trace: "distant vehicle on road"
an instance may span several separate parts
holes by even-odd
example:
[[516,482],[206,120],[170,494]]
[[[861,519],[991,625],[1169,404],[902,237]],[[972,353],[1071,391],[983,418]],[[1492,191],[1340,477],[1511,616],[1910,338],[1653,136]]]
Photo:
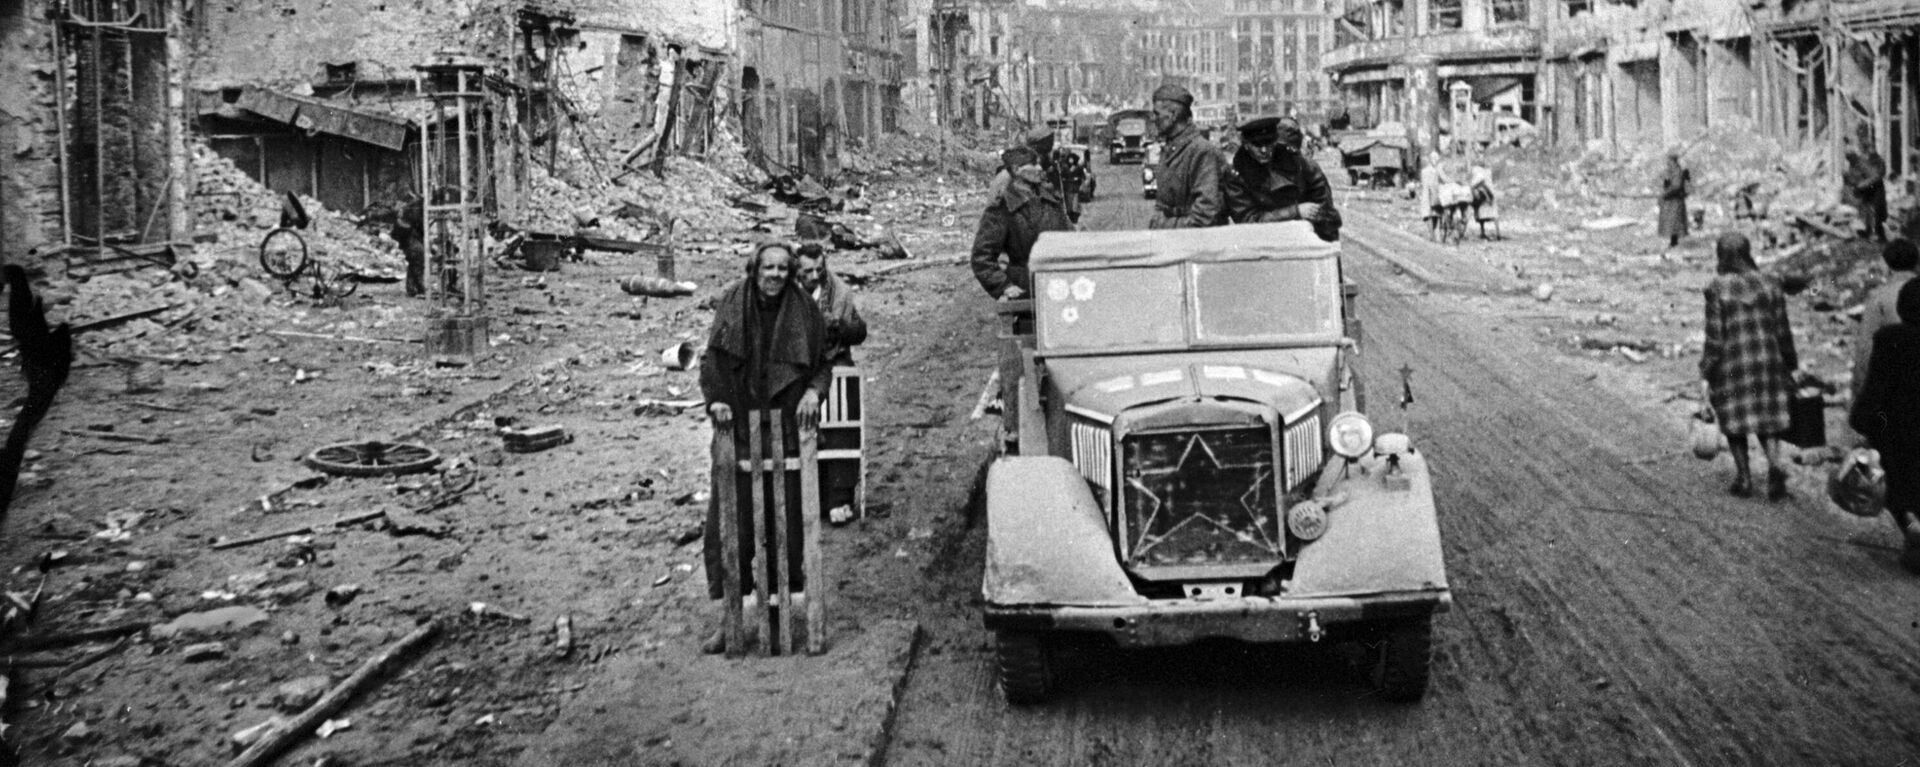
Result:
[[1157,131],[1154,126],[1152,112],[1143,109],[1118,110],[1109,116],[1110,135],[1109,154],[1109,164],[1141,161],[1145,156],[1146,146],[1157,138]]
[[1377,694],[1390,701],[1419,701],[1428,689],[1433,616],[1451,607],[1427,457],[1402,433],[1376,434],[1357,381],[1359,325],[1351,312],[1356,290],[1343,281],[1339,242],[1323,242],[1304,221],[1166,231],[1047,232],[1032,251],[1032,301],[1003,303],[1005,313],[1031,312],[1032,334],[1012,336],[1007,358],[1020,360],[1005,399],[1018,432],[985,477],[987,540],[983,584],[985,626],[994,634],[999,685],[1010,703],[1039,703],[1054,690],[1052,650],[1067,638],[1094,638],[1128,648],[1174,646],[1219,638],[1258,643],[1351,641]]

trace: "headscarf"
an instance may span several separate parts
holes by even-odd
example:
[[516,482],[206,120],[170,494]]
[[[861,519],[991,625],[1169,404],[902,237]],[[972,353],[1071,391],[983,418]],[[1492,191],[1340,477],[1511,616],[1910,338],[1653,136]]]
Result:
[[1751,254],[1750,243],[1744,235],[1737,232],[1728,232],[1720,236],[1716,242],[1717,267],[1715,271],[1719,274],[1733,274],[1757,271],[1758,268]]
[[[807,323],[808,317],[818,317],[818,308],[790,273],[773,309],[777,312],[772,324],[772,338],[767,346],[765,363],[770,367],[789,366],[791,375],[770,375],[774,389],[763,393],[771,399],[791,380],[810,374],[824,354],[824,338],[817,323]],[[765,253],[776,248],[795,254],[797,250],[783,241],[766,241],[757,246],[746,264],[746,278],[728,287],[716,304],[710,346],[735,358],[751,361],[757,352],[750,336],[762,326],[762,303],[757,284],[757,273]]]

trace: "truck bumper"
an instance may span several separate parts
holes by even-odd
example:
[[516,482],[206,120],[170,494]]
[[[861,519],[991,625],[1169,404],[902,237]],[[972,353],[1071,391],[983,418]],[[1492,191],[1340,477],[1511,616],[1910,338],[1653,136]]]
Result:
[[1155,647],[1183,645],[1210,638],[1225,638],[1258,643],[1317,641],[1327,632],[1337,632],[1341,627],[1378,621],[1417,617],[1448,611],[1452,603],[1450,592],[1438,590],[1352,597],[1288,598],[1255,597],[1200,600],[1184,599],[1158,600],[1142,605],[1106,607],[988,605],[984,614],[987,629],[1001,631],[1097,633],[1107,635],[1122,647]]

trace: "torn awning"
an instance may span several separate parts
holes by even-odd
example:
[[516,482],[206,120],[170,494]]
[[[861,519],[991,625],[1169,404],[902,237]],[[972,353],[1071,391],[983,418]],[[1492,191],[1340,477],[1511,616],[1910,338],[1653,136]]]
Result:
[[311,132],[322,132],[360,141],[396,151],[404,150],[407,133],[413,128],[410,121],[397,116],[379,113],[336,102],[290,94],[265,88],[249,86],[244,89],[235,105],[264,117]]

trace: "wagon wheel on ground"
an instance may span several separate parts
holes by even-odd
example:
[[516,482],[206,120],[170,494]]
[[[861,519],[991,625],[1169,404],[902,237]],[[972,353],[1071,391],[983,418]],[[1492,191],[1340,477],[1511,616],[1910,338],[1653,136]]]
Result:
[[1006,700],[1014,704],[1033,704],[1043,702],[1051,695],[1053,688],[1053,676],[1044,639],[1039,634],[1024,632],[1000,631],[995,633],[996,665],[999,684]]
[[309,261],[309,250],[306,241],[294,229],[278,228],[269,232],[260,243],[258,255],[260,265],[268,274],[283,280],[291,279],[306,269]]
[[1367,670],[1373,689],[1385,700],[1398,703],[1418,702],[1424,695],[1429,685],[1432,639],[1431,616],[1423,616],[1382,625],[1375,644],[1368,645]]
[[441,456],[430,448],[415,443],[391,443],[376,441],[334,443],[317,448],[303,458],[303,463],[314,470],[339,476],[368,477],[416,473],[431,470],[440,463]]

